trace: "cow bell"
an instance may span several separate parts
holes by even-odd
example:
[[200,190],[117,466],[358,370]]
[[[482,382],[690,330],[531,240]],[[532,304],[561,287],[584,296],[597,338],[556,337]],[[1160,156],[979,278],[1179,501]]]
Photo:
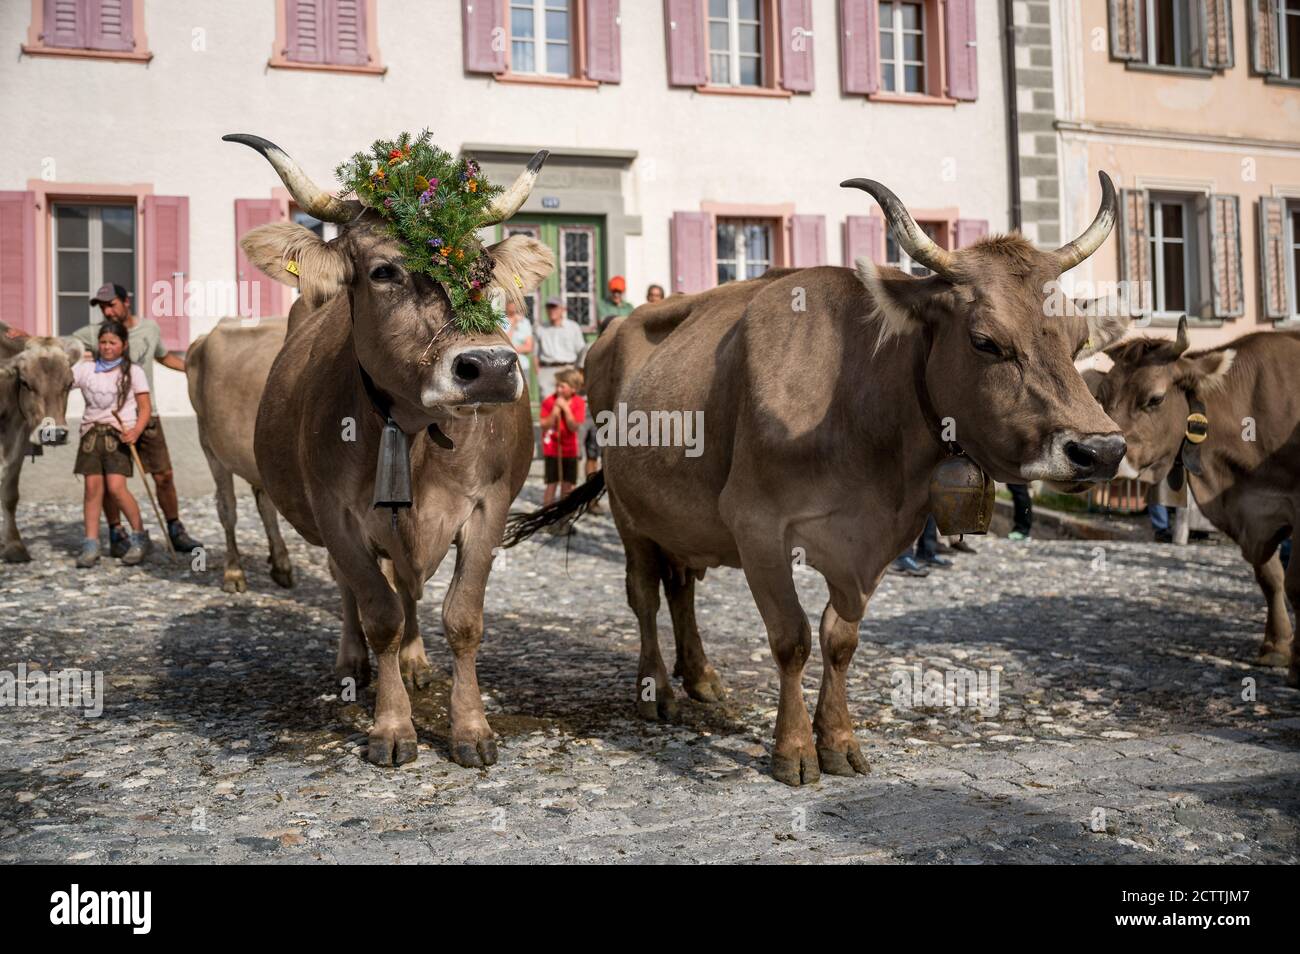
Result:
[[390,417],[382,430],[374,486],[373,507],[377,509],[383,507],[390,507],[395,523],[398,509],[412,507],[409,444],[408,437]]
[[939,533],[944,535],[973,534],[984,534],[988,532],[994,508],[994,481],[968,457],[963,454],[946,458],[933,472],[929,492],[930,510],[936,521]]

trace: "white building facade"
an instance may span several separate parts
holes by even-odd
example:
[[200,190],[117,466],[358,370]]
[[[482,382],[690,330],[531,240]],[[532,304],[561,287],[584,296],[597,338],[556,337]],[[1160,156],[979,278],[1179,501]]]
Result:
[[[898,261],[873,201],[838,182],[863,175],[889,184],[942,245],[956,246],[1009,226],[1007,107],[1000,4],[983,0],[233,0],[6,0],[0,4],[0,119],[0,320],[34,333],[66,333],[92,319],[88,298],[101,282],[117,281],[134,294],[137,312],[157,317],[172,348],[181,350],[226,314],[283,314],[293,293],[253,273],[237,248],[237,235],[260,223],[299,215],[269,165],[245,147],[220,142],[226,132],[254,132],[283,146],[323,186],[334,187],[334,166],[374,140],[429,127],[442,148],[476,156],[494,181],[509,181],[536,148],[552,150],[538,187],[508,229],[531,231],[555,248],[559,268],[532,303],[560,294],[581,321],[612,275],[625,275],[631,301],[642,302],[649,283],[685,293],[780,266],[849,263],[859,255]],[[191,415],[182,376],[159,370],[157,385],[163,415]]]

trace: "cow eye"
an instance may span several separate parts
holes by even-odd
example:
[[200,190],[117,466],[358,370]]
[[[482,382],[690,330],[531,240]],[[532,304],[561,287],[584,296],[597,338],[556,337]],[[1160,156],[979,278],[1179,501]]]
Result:
[[378,282],[390,282],[396,280],[398,276],[398,271],[393,265],[385,263],[377,266],[372,269],[370,273],[370,280]]
[[971,336],[971,342],[973,347],[978,351],[997,357],[1003,357],[1002,349],[991,339],[983,335],[976,334]]
[[1143,406],[1144,410],[1153,410],[1161,405],[1165,398],[1165,394],[1162,393],[1153,395],[1147,399]]

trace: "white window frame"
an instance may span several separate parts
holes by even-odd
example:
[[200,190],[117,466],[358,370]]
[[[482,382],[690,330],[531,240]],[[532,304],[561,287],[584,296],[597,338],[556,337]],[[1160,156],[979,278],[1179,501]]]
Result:
[[[715,279],[719,285],[723,283],[719,271],[723,264],[732,264],[735,277],[727,280],[742,281],[760,276],[774,266],[775,247],[774,246],[775,230],[773,220],[759,218],[722,218],[717,221],[715,233]],[[749,253],[746,230],[751,227],[761,227],[766,233],[767,258],[753,258]],[[735,252],[735,258],[723,258],[718,247],[718,240],[723,227],[732,228],[736,231],[733,245]],[[762,265],[763,269],[755,275],[748,275],[750,267]]]
[[[67,335],[88,323],[94,323],[95,317],[89,302],[95,291],[105,283],[103,268],[105,252],[131,252],[131,273],[134,279],[139,274],[140,258],[140,229],[135,206],[120,203],[87,201],[55,202],[51,208],[52,260],[51,264],[52,324],[55,334]],[[105,206],[126,209],[132,213],[132,249],[103,246],[102,210]],[[87,256],[87,276],[89,287],[84,293],[77,291],[64,292],[60,290],[59,260],[61,252],[80,252]],[[62,207],[86,208],[89,212],[87,219],[87,247],[61,245],[59,217],[56,211]],[[63,328],[61,324],[61,302],[64,297],[75,297],[81,297],[87,308],[86,320],[78,323],[75,328]],[[132,291],[133,300],[139,294]],[[131,287],[137,284],[133,279]]]
[[[576,46],[574,34],[575,12],[579,0],[506,0],[509,32],[511,46],[510,67],[511,72],[527,75],[562,77],[574,76]],[[568,47],[568,69],[562,73],[548,70],[548,46],[561,45]],[[566,36],[562,41],[553,39],[549,35],[546,28],[548,12],[565,12],[567,20]],[[513,30],[513,13],[515,9],[530,9],[533,15],[533,32],[531,36],[516,35]],[[534,70],[525,70],[517,67],[514,53],[514,45],[524,43],[532,44]],[[562,9],[556,6],[560,2],[566,3]]]
[[[560,297],[565,302],[566,315],[578,322],[584,331],[598,325],[597,300],[597,291],[599,284],[599,277],[596,272],[598,261],[596,245],[597,236],[595,227],[590,225],[562,225],[558,227]],[[567,257],[566,236],[573,233],[582,233],[587,235],[589,256],[587,262],[570,262]],[[569,267],[586,267],[591,272],[586,294],[567,291],[567,275]],[[583,298],[588,301],[587,321],[578,321],[570,301]]]
[[1297,220],[1300,216],[1300,200],[1290,200],[1285,203],[1285,222],[1286,256],[1284,264],[1286,285],[1288,289],[1290,321],[1300,321],[1300,270],[1297,266],[1297,254],[1300,254],[1300,228],[1297,228]]
[[[1195,195],[1157,193],[1150,195],[1148,208],[1149,224],[1148,244],[1150,249],[1153,281],[1152,316],[1158,318],[1175,318],[1185,315],[1190,319],[1198,316],[1201,296],[1200,277],[1200,225]],[[1164,307],[1166,289],[1162,251],[1163,245],[1179,244],[1183,246],[1184,272],[1183,276],[1185,309],[1171,310]],[[1160,213],[1161,206],[1176,205],[1182,208],[1184,235],[1180,238],[1166,238],[1163,233],[1163,219]]]
[[[906,273],[919,277],[925,277],[933,274],[929,268],[914,261],[896,240],[891,230],[886,226],[885,233],[885,264],[895,267]],[[922,231],[940,246],[946,244],[939,240],[948,223],[941,221],[925,220],[916,222]],[[894,253],[891,257],[891,246]]]
[[[894,56],[886,61],[882,51],[878,51],[880,62],[880,91],[901,95],[928,96],[928,71],[925,57],[927,46],[926,4],[917,0],[880,0],[880,34],[888,33],[892,38]],[[920,36],[921,60],[905,60],[903,38],[911,33]],[[919,28],[915,30],[905,30],[902,25],[902,8],[905,4],[916,6],[919,11]],[[908,66],[920,67],[921,89],[914,91],[906,90],[905,74]],[[885,65],[893,66],[894,73],[894,89],[888,88],[885,82]],[[886,25],[884,10],[889,7],[889,21]]]
[[[1195,0],[1174,0],[1172,6],[1174,23],[1175,63],[1159,63],[1156,58],[1156,45],[1153,25],[1156,21],[1156,4],[1160,0],[1143,0],[1143,40],[1145,47],[1144,61],[1149,65],[1163,68],[1188,69],[1203,65],[1196,61],[1201,41],[1199,37],[1199,20],[1195,13]],[[1180,43],[1180,27],[1186,30],[1186,44]],[[1186,62],[1177,61],[1185,55]],[[1184,15],[1188,19],[1184,28]]]
[[1300,63],[1297,64],[1295,75],[1291,75],[1290,64],[1292,53],[1300,61],[1300,50],[1293,51],[1289,50],[1287,27],[1287,16],[1300,18],[1300,5],[1293,9],[1289,9],[1287,0],[1279,0],[1278,11],[1279,74],[1282,79],[1296,80],[1300,78]]
[[[739,33],[742,22],[739,16],[739,0],[727,0],[727,16],[725,20],[711,15],[710,6],[706,0],[705,9],[707,42],[709,43],[708,58],[709,85],[736,88],[760,88],[764,86],[766,69],[767,49],[764,15],[767,0],[757,0],[756,5],[758,16],[757,21],[745,20],[743,24],[757,26],[759,39],[758,53],[742,53],[739,48]],[[740,83],[740,62],[742,58],[755,59],[758,65],[757,80],[754,84]],[[728,28],[728,49],[720,50],[712,47],[712,27],[713,23],[726,23]],[[727,56],[727,81],[721,81],[715,78],[713,68],[714,56]]]

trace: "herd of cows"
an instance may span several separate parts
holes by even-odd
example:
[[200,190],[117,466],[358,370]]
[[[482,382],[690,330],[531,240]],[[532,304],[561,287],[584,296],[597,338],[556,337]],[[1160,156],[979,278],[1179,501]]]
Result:
[[[707,435],[698,457],[675,447],[617,443],[604,449],[604,470],[560,503],[511,522],[509,511],[527,476],[534,448],[529,402],[514,351],[502,334],[465,334],[450,321],[448,298],[437,284],[407,270],[402,249],[377,211],[320,190],[285,152],[261,137],[236,135],[270,162],[302,209],[341,228],[329,243],[294,222],[264,225],[241,238],[249,259],[266,274],[302,292],[287,318],[223,322],[189,348],[188,383],[226,537],[225,590],[247,588],[235,540],[234,474],[251,484],[267,531],[274,581],[291,587],[293,574],[276,515],[327,554],[343,603],[336,676],[377,685],[369,761],[394,766],[417,758],[409,694],[432,681],[415,609],[426,583],[455,543],[455,571],[441,610],[452,653],[451,756],[460,766],[491,766],[498,757],[476,679],[484,596],[495,551],[547,526],[574,520],[605,492],[626,553],[628,600],[642,635],[634,705],[647,720],[672,720],[678,707],[655,628],[661,585],[669,604],[676,648],[675,674],[691,698],[716,703],[724,689],[705,653],[694,613],[695,585],[712,566],[741,567],[767,630],[781,681],[771,773],[790,785],[869,771],[849,715],[845,681],[867,604],[890,562],[919,534],[931,510],[930,476],[950,455],[964,454],[998,482],[1047,481],[1072,491],[1120,475],[1187,480],[1205,516],[1240,545],[1269,603],[1261,664],[1290,667],[1289,682],[1299,682],[1287,604],[1300,608],[1300,559],[1284,571],[1277,550],[1300,523],[1300,332],[1255,333],[1208,352],[1188,352],[1184,327],[1176,340],[1125,337],[1128,320],[1077,308],[1052,317],[1046,299],[1057,278],[1100,248],[1116,220],[1116,192],[1103,173],[1101,210],[1082,236],[1054,252],[1040,251],[1016,234],[989,238],[956,252],[937,247],[889,190],[873,180],[848,180],[878,201],[900,246],[933,273],[921,279],[861,259],[856,266],[786,270],[642,307],[613,323],[591,348],[585,362],[590,410],[702,410]],[[30,445],[64,443],[71,365],[82,353],[60,338],[0,341],[0,426],[5,561],[28,559],[15,522],[19,468]],[[515,234],[488,248],[495,291],[515,297],[531,292],[553,269],[552,252],[533,238]],[[800,687],[813,636],[795,586],[791,553],[823,574],[831,594],[818,629],[824,669],[816,711],[810,719]],[[395,511],[375,506],[376,464],[390,417],[409,438],[411,506]],[[524,203],[546,154],[539,153],[481,224],[505,221]],[[1114,362],[1109,374],[1078,373],[1076,360],[1104,349]]]

